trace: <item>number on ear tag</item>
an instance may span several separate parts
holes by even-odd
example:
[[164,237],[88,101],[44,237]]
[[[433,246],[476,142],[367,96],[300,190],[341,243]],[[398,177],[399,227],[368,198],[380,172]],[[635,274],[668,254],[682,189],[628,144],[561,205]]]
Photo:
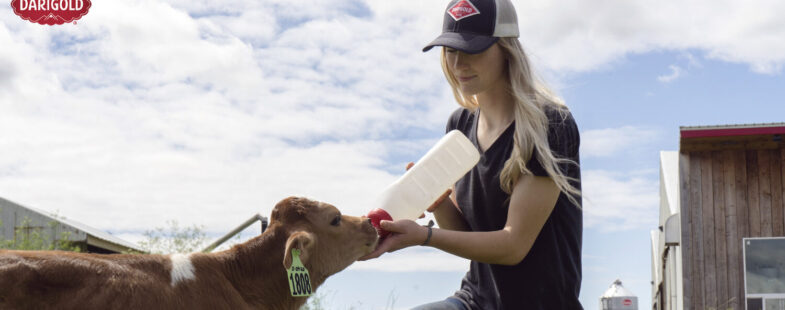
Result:
[[296,249],[292,249],[292,262],[291,266],[287,271],[291,295],[294,297],[307,297],[312,294],[312,290],[309,273],[299,258],[300,250]]

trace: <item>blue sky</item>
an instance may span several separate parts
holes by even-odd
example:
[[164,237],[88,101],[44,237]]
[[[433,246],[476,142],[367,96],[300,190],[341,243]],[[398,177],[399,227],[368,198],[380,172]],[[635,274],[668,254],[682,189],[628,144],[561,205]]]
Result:
[[[0,196],[18,203],[52,211],[136,242],[144,231],[174,219],[183,225],[201,225],[216,237],[257,212],[268,215],[275,202],[292,194],[331,202],[348,214],[365,214],[379,191],[402,174],[404,163],[418,159],[443,133],[445,119],[456,106],[438,65],[438,52],[420,53],[420,48],[439,33],[445,1],[299,1],[283,0],[181,1],[134,0],[97,2],[77,25],[43,26],[20,20],[7,5],[0,10],[0,150]],[[661,150],[678,150],[678,126],[784,122],[785,23],[776,15],[785,5],[777,1],[658,1],[512,1],[518,9],[522,41],[539,73],[567,101],[582,132],[581,157],[585,196],[582,302],[586,309],[597,309],[599,295],[618,277],[639,299],[641,309],[651,304],[649,230],[656,229],[659,202],[658,157]],[[457,289],[469,262],[431,249],[408,249],[368,262],[357,263],[333,277],[320,289],[331,309],[401,309],[445,297]]]

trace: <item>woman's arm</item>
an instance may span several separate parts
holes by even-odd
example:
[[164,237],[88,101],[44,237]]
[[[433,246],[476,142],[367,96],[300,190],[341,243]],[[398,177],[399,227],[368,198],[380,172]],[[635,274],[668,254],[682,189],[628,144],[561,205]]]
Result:
[[461,231],[465,231],[469,230],[469,226],[463,218],[460,210],[455,202],[454,190],[451,190],[451,195],[446,198],[448,199],[443,199],[441,203],[428,209],[428,211],[432,212],[440,228],[450,230]]
[[[461,257],[485,263],[509,265],[514,265],[518,263],[527,255],[544,224],[550,215],[555,205],[559,195],[559,189],[549,177],[540,177],[529,175],[525,175],[520,177],[513,189],[510,201],[507,220],[505,226],[502,230],[487,232],[473,232],[455,231],[443,229],[434,229],[429,245]],[[390,236],[372,253],[360,259],[363,260],[377,257],[386,252],[391,252],[409,246],[421,244],[425,241],[428,229],[408,220],[401,220],[396,222],[382,221],[382,228],[395,233]]]
[[512,265],[518,264],[528,253],[553,209],[560,193],[558,188],[549,177],[540,177],[529,175],[525,175],[520,177],[514,188],[511,196],[506,224],[502,230],[487,232],[459,232],[440,230],[433,232],[430,244],[447,252],[476,261],[493,264]]

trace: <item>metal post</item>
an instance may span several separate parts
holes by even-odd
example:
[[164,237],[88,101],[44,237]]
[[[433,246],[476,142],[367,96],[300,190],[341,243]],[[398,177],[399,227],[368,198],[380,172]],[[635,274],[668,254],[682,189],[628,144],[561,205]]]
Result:
[[203,249],[202,252],[206,253],[210,252],[243,230],[257,221],[261,221],[262,233],[266,230],[268,225],[268,218],[257,213],[240,225],[225,235]]

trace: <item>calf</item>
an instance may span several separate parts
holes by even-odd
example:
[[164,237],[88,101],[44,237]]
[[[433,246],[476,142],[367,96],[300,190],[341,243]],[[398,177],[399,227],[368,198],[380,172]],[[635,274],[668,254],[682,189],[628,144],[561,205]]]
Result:
[[311,283],[314,290],[329,276],[346,268],[360,257],[369,253],[376,247],[378,237],[369,220],[343,215],[332,205],[302,198],[290,197],[278,203],[272,211],[270,227],[263,234],[223,252],[164,255],[143,255],[121,254],[109,255],[76,253],[53,251],[0,251],[0,309],[275,309],[297,309],[306,302],[306,297],[291,297],[287,272],[293,261],[292,249],[300,249],[300,260],[310,273]]

